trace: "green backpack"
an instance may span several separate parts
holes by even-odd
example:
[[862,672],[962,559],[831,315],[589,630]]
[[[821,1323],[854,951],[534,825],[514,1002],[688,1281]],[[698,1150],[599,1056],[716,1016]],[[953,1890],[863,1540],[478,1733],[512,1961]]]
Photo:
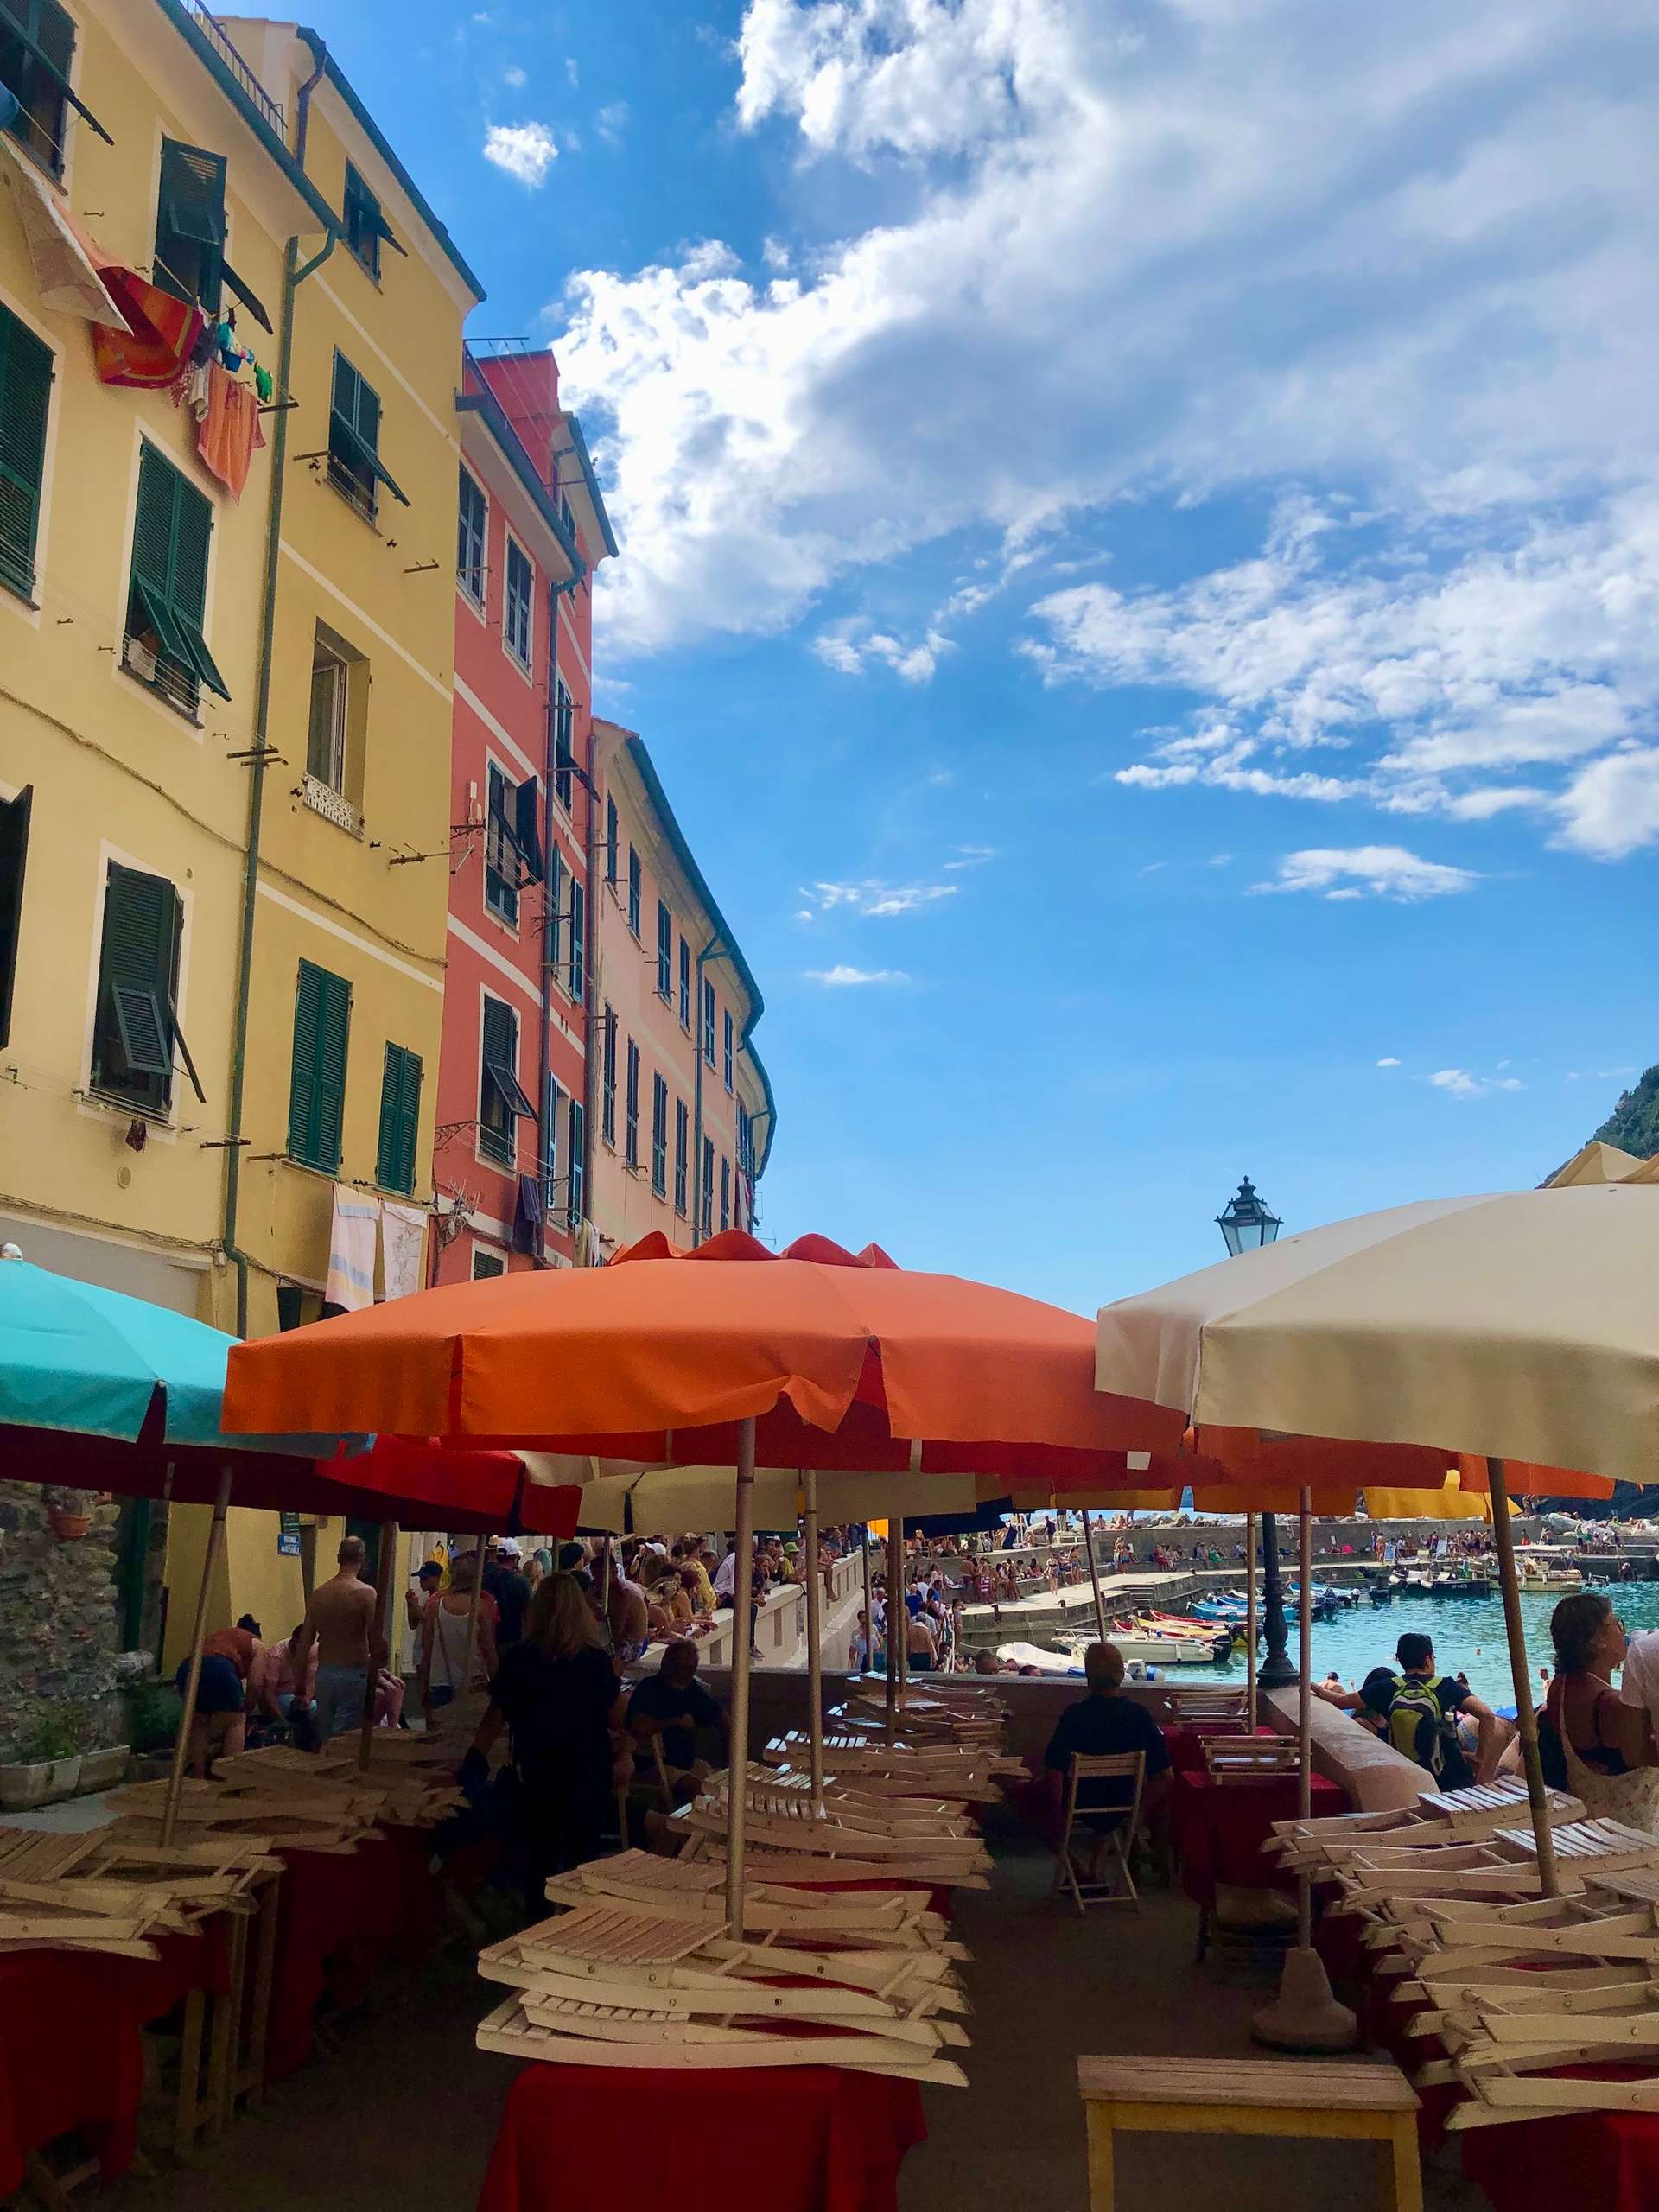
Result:
[[1465,1788],[1472,1781],[1472,1771],[1457,1738],[1455,1723],[1441,1707],[1433,1681],[1404,1675],[1395,1678],[1395,1691],[1387,1713],[1387,1738],[1395,1750],[1430,1772],[1445,1789]]

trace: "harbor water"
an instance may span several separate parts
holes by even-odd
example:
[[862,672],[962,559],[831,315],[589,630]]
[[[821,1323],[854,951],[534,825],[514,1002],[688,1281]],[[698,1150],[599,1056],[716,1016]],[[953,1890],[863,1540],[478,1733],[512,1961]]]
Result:
[[[1396,1638],[1407,1630],[1425,1632],[1433,1639],[1437,1665],[1443,1674],[1465,1673],[1472,1690],[1495,1706],[1509,1706],[1515,1700],[1500,1599],[1495,1586],[1490,1598],[1440,1598],[1400,1595],[1389,1605],[1376,1607],[1363,1597],[1357,1605],[1343,1607],[1333,1620],[1314,1619],[1312,1629],[1312,1657],[1316,1680],[1335,1670],[1345,1688],[1357,1685],[1373,1666],[1392,1662]],[[1561,1593],[1522,1594],[1530,1681],[1541,1691],[1540,1670],[1553,1664],[1548,1621]],[[1604,1590],[1628,1630],[1659,1627],[1659,1583],[1586,1584]],[[1184,1666],[1169,1671],[1173,1680],[1244,1680],[1244,1651],[1242,1635],[1230,1661],[1211,1669]],[[1291,1618],[1289,1650],[1294,1662],[1297,1653],[1298,1623]]]

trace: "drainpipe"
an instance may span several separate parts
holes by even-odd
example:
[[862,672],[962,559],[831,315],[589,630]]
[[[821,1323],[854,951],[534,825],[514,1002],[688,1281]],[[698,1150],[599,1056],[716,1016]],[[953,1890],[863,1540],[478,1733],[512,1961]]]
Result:
[[552,1181],[548,1171],[557,1135],[549,1125],[553,946],[556,938],[557,918],[554,887],[555,829],[553,810],[556,757],[557,692],[556,689],[557,588],[550,596],[551,643],[550,650],[555,681],[548,705],[543,765],[543,785],[546,800],[546,827],[543,854],[543,932],[539,965],[540,981],[538,1090],[536,1109],[543,1198],[542,1219],[537,1234],[537,1263],[544,1267],[548,1262],[548,1208],[551,1201]]
[[308,130],[309,107],[313,92],[325,73],[327,65],[327,50],[325,42],[312,33],[302,30],[300,35],[310,48],[316,63],[312,74],[301,84],[297,91],[295,159],[301,169],[304,170]]
[[[598,797],[595,778],[596,759],[590,699],[584,783],[588,802],[584,840],[586,925],[584,938],[584,1030],[582,1185],[584,1210],[592,1205],[597,1071],[594,1048],[597,995],[601,987],[601,969],[598,955],[601,914],[594,887],[597,840]],[[604,1020],[601,1014],[598,1025],[601,1053],[604,1048]]]
[[[236,1271],[236,1335],[245,1338],[248,1332],[249,1260],[238,1243],[240,1164],[249,1010],[268,737],[281,528],[289,410],[284,407],[276,416],[273,441],[246,843],[246,861],[241,914],[226,1157],[226,1166],[221,1242]],[[286,252],[276,392],[287,398],[292,362],[295,296],[297,287],[330,257],[338,237],[331,227],[320,251],[302,266],[298,261],[299,238],[289,238]]]
[[693,1032],[695,1056],[694,1109],[694,1197],[692,1245],[694,1249],[702,1242],[704,1151],[702,1135],[702,1097],[704,1065],[703,973],[707,962],[727,950],[718,933],[712,936],[697,957],[696,966],[696,995]]

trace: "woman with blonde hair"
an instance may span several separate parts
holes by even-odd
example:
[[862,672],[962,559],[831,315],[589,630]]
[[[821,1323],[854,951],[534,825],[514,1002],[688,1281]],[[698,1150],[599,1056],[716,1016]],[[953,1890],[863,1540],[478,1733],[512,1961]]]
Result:
[[488,1756],[505,1726],[511,1732],[511,1763],[518,1776],[528,1849],[526,1901],[531,1918],[543,1916],[548,1874],[596,1856],[611,1791],[614,1735],[623,1726],[626,1704],[595,1615],[575,1575],[562,1572],[546,1577],[533,1594],[521,1641],[507,1651],[489,1687],[491,1700],[463,1767],[463,1776],[480,1780],[487,1772]]
[[[429,1726],[434,1713],[451,1704],[462,1691],[474,1591],[480,1566],[476,1550],[453,1560],[448,1587],[429,1599],[422,1620],[418,1690],[423,1710]],[[470,1678],[464,1685],[471,1692],[484,1689],[497,1669],[496,1625],[499,1616],[494,1599],[486,1593],[480,1593]]]

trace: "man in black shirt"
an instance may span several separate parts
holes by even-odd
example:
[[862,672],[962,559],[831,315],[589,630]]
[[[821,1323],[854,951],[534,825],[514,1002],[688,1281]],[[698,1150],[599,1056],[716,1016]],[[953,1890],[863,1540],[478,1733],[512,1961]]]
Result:
[[[1043,1758],[1046,1768],[1064,1777],[1068,1772],[1073,1755],[1102,1756],[1142,1752],[1145,1759],[1142,1808],[1150,1826],[1156,1827],[1171,1789],[1169,1752],[1162,1732],[1145,1707],[1122,1694],[1126,1666],[1119,1649],[1109,1643],[1094,1643],[1084,1652],[1084,1669],[1090,1694],[1063,1710]],[[1105,1778],[1082,1787],[1078,1808],[1100,1812],[1128,1806],[1134,1793],[1130,1781]]]
[[667,1644],[658,1672],[641,1678],[632,1693],[627,1713],[627,1726],[641,1746],[659,1737],[664,1762],[672,1775],[686,1772],[705,1774],[709,1770],[698,1764],[696,1730],[702,1726],[725,1731],[725,1718],[716,1702],[696,1679],[699,1651],[689,1640]]

